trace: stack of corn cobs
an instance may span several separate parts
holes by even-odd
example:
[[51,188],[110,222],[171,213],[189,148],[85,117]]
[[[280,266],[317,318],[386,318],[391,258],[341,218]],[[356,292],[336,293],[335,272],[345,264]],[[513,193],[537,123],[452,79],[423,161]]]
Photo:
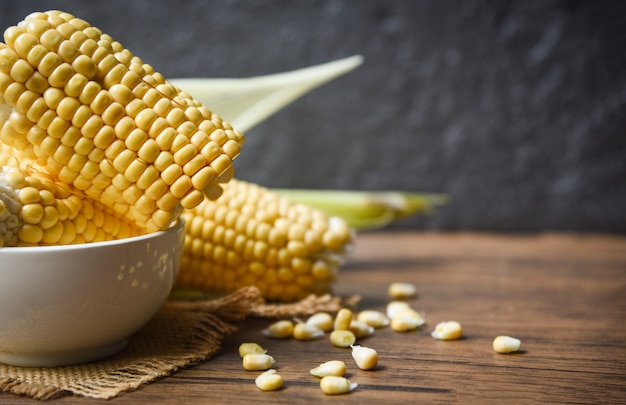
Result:
[[244,139],[243,135],[206,107],[175,86],[112,38],[83,20],[63,12],[32,13],[16,26],[6,29],[0,52],[0,247],[74,244],[125,238],[166,229],[179,219],[185,220],[186,238],[177,286],[215,293],[226,293],[247,285],[256,285],[266,299],[278,301],[292,301],[309,295],[327,292],[352,242],[351,228],[342,219],[331,217],[311,207],[293,202],[266,188],[234,179],[232,162],[238,155]]

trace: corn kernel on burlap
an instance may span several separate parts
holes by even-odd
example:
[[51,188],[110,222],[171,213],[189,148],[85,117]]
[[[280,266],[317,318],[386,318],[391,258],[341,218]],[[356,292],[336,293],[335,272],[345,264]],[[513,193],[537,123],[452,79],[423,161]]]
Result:
[[222,298],[200,301],[167,301],[157,315],[131,339],[123,351],[109,359],[82,365],[46,368],[32,368],[16,367],[0,364],[0,390],[41,400],[48,400],[71,394],[90,398],[107,399],[115,397],[122,392],[135,390],[142,385],[170,375],[178,370],[209,359],[218,352],[224,338],[238,329],[231,322],[240,321],[249,316],[270,317],[309,315],[318,311],[336,312],[341,304],[338,298],[327,295],[317,297],[313,296],[292,304],[266,304],[256,287],[247,287]]

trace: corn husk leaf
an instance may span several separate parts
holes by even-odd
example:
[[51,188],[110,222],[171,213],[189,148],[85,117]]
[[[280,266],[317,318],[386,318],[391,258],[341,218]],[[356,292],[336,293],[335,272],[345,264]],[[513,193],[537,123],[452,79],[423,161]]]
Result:
[[188,93],[205,105],[210,107],[224,119],[236,128],[244,133],[281,109],[314,89],[332,80],[353,70],[363,62],[363,57],[356,55],[335,61],[287,72],[246,78],[175,78],[169,80],[175,85]]
[[318,209],[328,215],[341,217],[354,229],[360,231],[379,229],[401,219],[416,215],[428,215],[437,207],[447,203],[448,197],[441,194],[411,193],[407,192],[387,191],[374,192],[368,191],[326,190],[294,189],[273,189],[286,198]]

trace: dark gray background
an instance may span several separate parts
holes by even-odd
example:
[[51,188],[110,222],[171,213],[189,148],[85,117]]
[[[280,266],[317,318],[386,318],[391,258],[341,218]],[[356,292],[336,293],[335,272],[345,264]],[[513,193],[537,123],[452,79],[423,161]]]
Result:
[[[403,221],[399,226],[432,229],[519,231],[564,230],[626,233],[626,1],[375,0],[156,1],[152,0],[62,1],[1,1],[0,26],[14,25],[31,11],[58,8],[73,13],[104,30],[167,77],[242,77],[279,72],[321,63],[356,54],[363,55],[366,63],[354,72],[314,91],[247,133],[247,140],[236,167],[238,177],[272,187],[328,188],[422,191],[449,194],[453,201],[431,217]],[[218,112],[220,106],[208,106]]]

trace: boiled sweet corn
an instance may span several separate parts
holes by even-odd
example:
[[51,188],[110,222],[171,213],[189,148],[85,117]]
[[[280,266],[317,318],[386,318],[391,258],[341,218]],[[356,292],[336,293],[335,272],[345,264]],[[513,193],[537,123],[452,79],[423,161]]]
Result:
[[184,211],[181,216],[186,222],[186,234],[182,263],[176,287],[198,289],[211,292],[226,293],[247,285],[256,285],[267,299],[280,301],[292,301],[313,293],[318,294],[328,292],[338,267],[345,259],[352,242],[351,229],[340,218],[329,218],[324,214],[307,206],[295,203],[263,187],[243,181],[234,179],[224,186],[224,194],[216,201],[205,201],[194,209]]
[[194,208],[206,198],[217,198],[221,192],[218,183],[228,181],[232,175],[232,161],[239,153],[244,137],[217,115],[171,84],[152,68],[102,31],[67,13],[55,11],[33,13],[18,25],[7,29],[0,49],[0,142],[14,149],[16,153],[40,166],[49,176],[78,190],[86,197],[99,201],[150,231],[167,228],[183,208]]
[[178,287],[223,293],[248,285],[257,285],[265,298],[278,301],[292,301],[310,294],[328,293],[338,267],[345,259],[352,242],[351,230],[344,221],[307,206],[293,202],[263,187],[232,179],[232,162],[243,143],[243,135],[188,95],[170,83],[111,37],[84,21],[64,12],[50,11],[30,14],[23,22],[6,30],[0,50],[0,246],[67,244],[124,238],[166,228],[180,216],[186,221],[186,236]]
[[146,231],[112,209],[97,201],[79,196],[64,184],[52,180],[40,172],[24,173],[20,168],[12,166],[0,166],[0,247],[43,245],[59,245],[118,239],[142,234]]

